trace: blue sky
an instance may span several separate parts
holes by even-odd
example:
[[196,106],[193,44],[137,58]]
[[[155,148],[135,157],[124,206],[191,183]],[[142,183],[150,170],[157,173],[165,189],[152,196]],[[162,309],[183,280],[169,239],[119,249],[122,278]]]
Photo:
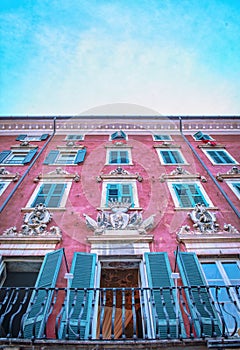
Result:
[[0,0],[0,65],[0,115],[77,115],[96,107],[117,103],[126,103],[143,106],[164,115],[223,115],[240,114],[240,0],[120,0],[116,1],[106,0]]

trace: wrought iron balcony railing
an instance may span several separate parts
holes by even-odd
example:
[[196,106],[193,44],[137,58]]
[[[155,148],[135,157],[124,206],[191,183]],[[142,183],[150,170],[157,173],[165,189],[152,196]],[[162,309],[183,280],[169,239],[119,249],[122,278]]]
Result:
[[8,287],[0,289],[0,338],[8,339],[19,338],[35,340],[33,339],[78,340],[129,340],[184,339],[230,337],[238,337],[240,328],[240,286],[205,286],[169,288],[99,288],[89,289],[45,288],[20,288]]

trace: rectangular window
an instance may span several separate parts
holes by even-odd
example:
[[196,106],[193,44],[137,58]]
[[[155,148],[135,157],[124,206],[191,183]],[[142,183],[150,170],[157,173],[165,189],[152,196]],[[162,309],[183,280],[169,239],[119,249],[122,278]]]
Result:
[[67,190],[69,191],[70,187],[65,183],[42,183],[35,193],[30,201],[30,207],[34,207],[40,203],[45,204],[46,207],[52,208],[56,208],[63,207],[66,201]]
[[203,204],[207,207],[208,207],[212,204],[211,203],[208,197],[200,184],[196,183],[171,183],[169,184],[171,193],[172,193],[174,202],[177,207],[187,208],[191,208],[195,207],[196,204]]
[[153,140],[156,141],[164,141],[171,140],[171,136],[169,135],[168,135],[157,134],[153,135]]
[[122,184],[118,183],[120,184],[108,184],[107,187],[106,206],[108,206],[108,203],[111,202],[122,202],[122,203],[126,202],[132,205],[130,206],[134,208],[134,204],[132,192],[132,185],[130,184]]
[[180,150],[160,150],[162,149],[158,150],[160,158],[161,163],[164,164],[184,164],[186,163]]
[[46,165],[55,164],[63,165],[74,164],[79,164],[83,162],[85,158],[86,153],[86,149],[84,148],[77,151],[66,151],[52,150],[50,151],[45,159],[43,164],[48,164]]
[[16,141],[42,141],[47,139],[49,135],[50,134],[34,135],[20,134],[22,135],[18,135],[18,138],[17,136]]
[[235,164],[237,163],[235,159],[224,149],[219,149],[217,150],[203,150],[204,152],[214,165],[215,164]]
[[6,189],[10,183],[10,181],[4,181],[0,180],[0,197],[2,194]]
[[127,150],[109,150],[108,155],[108,163],[111,164],[129,164],[130,160],[129,159],[129,151]]
[[1,164],[16,165],[25,164],[30,163],[37,151],[37,146],[36,148],[29,150],[12,150],[14,151],[8,150],[0,152],[0,162]]
[[[240,323],[240,317],[237,308],[240,307],[240,303],[238,297],[236,293],[237,291],[234,286],[236,286],[240,285],[240,266],[238,261],[224,261],[216,260],[218,261],[204,262],[200,262],[206,279],[209,286],[210,285],[219,286],[218,290],[215,288],[210,288],[211,294],[214,301],[217,309],[223,316],[227,326],[228,331],[232,331],[235,327],[235,319],[239,329]],[[226,288],[220,286],[233,286]]]
[[240,199],[240,182],[238,181],[227,181],[227,183],[232,190],[234,192],[238,199]]
[[66,140],[73,141],[80,141],[84,139],[84,135],[78,134],[74,135],[68,135],[66,136]]

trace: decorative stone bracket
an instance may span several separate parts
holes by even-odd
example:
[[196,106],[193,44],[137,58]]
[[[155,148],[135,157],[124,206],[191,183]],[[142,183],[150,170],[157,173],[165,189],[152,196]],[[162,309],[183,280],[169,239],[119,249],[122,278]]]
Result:
[[0,178],[4,180],[12,180],[13,182],[17,182],[20,176],[20,175],[17,171],[15,174],[11,173],[8,171],[3,167],[1,167],[0,170]]
[[237,166],[233,166],[228,172],[224,173],[219,173],[216,175],[216,179],[221,182],[225,180],[223,179],[239,179],[240,177],[240,170]]

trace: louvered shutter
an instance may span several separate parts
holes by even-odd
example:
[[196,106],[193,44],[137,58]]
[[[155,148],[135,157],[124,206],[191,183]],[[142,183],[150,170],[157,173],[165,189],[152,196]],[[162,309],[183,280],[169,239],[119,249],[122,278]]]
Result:
[[59,153],[59,151],[57,150],[51,150],[45,159],[43,163],[44,164],[54,164],[57,157],[58,157]]
[[73,278],[71,282],[70,289],[74,288],[76,290],[70,290],[69,301],[69,324],[67,321],[66,312],[64,312],[60,327],[60,331],[59,338],[64,339],[64,338],[75,339],[88,339],[90,323],[90,318],[92,309],[92,305],[93,291],[84,291],[84,288],[93,288],[94,286],[95,271],[96,265],[96,254],[86,253],[80,253],[78,252],[74,254],[71,270],[72,275],[73,273]]
[[66,184],[62,183],[50,184],[46,183],[48,184],[42,184],[38,193],[31,207],[35,207],[36,205],[41,203],[47,205],[45,206],[51,208],[55,207],[59,207],[66,187]]
[[0,163],[2,163],[7,157],[7,156],[11,154],[11,151],[10,150],[6,150],[1,152],[0,153]]
[[35,148],[35,149],[30,150],[23,161],[23,165],[24,164],[30,163],[33,158],[37,152],[37,149],[39,148]]
[[170,164],[172,163],[172,159],[171,156],[170,151],[164,150],[166,151],[160,151],[164,162],[166,164]]
[[129,163],[128,152],[129,151],[119,151],[119,163],[122,164],[124,163],[127,164]]
[[188,191],[188,187],[184,184],[174,184],[172,185],[174,189],[178,199],[179,203],[180,206],[185,208],[190,207],[192,207],[192,203],[190,197],[189,199]]
[[171,152],[170,150],[173,160],[174,160],[173,163],[177,163],[181,164],[184,163],[184,162],[179,151],[177,150],[172,150]]
[[225,163],[230,164],[235,163],[225,151],[218,151],[219,156],[222,158],[222,163]]
[[49,290],[39,289],[42,288],[53,288],[55,287],[60,268],[63,255],[63,249],[61,249],[56,251],[46,254],[39,273],[35,286],[36,290],[34,290],[26,313],[23,317],[24,321],[23,326],[23,334],[24,338],[31,339],[32,337],[37,338],[43,338],[45,333],[45,329],[47,321],[50,306],[53,295],[53,290],[47,289]]
[[[206,284],[205,279],[202,273],[198,259],[195,253],[179,252],[177,257],[178,263],[179,268],[184,286],[190,286],[192,289],[186,290],[186,294],[191,314],[194,321],[195,329],[198,337],[213,336],[215,331],[218,336],[220,333],[219,320],[217,316],[216,310],[213,308],[211,295],[208,290],[204,287]],[[198,289],[197,286],[203,286],[203,288]]]
[[[177,334],[176,327],[176,313],[174,303],[176,299],[176,293],[175,293],[173,280],[171,278],[171,269],[167,253],[160,252],[162,253],[144,253],[145,258],[147,275],[148,279],[148,283],[150,288],[154,288],[153,295],[154,302],[152,307],[153,311],[153,317],[156,322],[155,327],[156,336],[162,339],[172,338],[176,338]],[[180,325],[182,329],[181,333],[184,333],[183,324],[180,316]],[[170,287],[170,289],[161,289],[161,287]]]
[[86,148],[83,149],[78,151],[74,162],[75,164],[79,164],[79,163],[83,162],[86,154]]
[[48,138],[49,134],[42,134],[40,138],[41,141],[46,140]]
[[23,141],[27,136],[27,134],[22,134],[18,135],[18,137],[16,139],[16,141]]
[[109,156],[109,164],[114,164],[118,163],[118,152],[116,151],[110,151]]
[[195,205],[201,203],[199,204],[204,204],[206,207],[210,205],[206,202],[206,201],[200,190],[199,185],[195,184],[189,184],[188,187],[190,193],[189,194],[192,200],[192,204]]

